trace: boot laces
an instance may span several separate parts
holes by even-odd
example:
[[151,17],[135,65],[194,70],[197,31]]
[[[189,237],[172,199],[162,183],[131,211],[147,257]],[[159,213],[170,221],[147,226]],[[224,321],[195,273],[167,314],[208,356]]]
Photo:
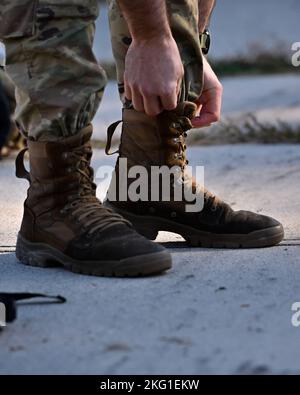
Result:
[[96,185],[93,181],[94,175],[94,171],[90,165],[90,161],[92,154],[92,150],[90,146],[85,146],[74,149],[72,152],[67,153],[68,156],[74,158],[75,167],[71,169],[79,173],[78,190],[77,192],[68,196],[68,202],[62,210],[62,212],[71,212],[72,217],[76,218],[76,222],[82,224],[83,231],[87,232],[87,235],[90,237],[98,231],[103,231],[115,225],[125,224],[131,227],[131,223],[118,214],[102,205],[100,201],[96,197]]
[[186,148],[185,139],[187,136],[187,131],[191,129],[192,125],[190,119],[187,117],[183,116],[178,119],[178,123],[174,123],[171,127],[174,131],[175,128],[179,133],[179,137],[174,138],[174,142],[178,144],[180,149],[180,154],[183,160],[185,159],[183,166],[183,171],[182,182],[187,185],[193,185],[193,188],[204,194],[204,202],[206,206],[213,212],[217,211],[218,207],[220,201],[218,197],[210,192],[206,189],[197,185],[194,185],[192,177],[186,170],[185,172],[185,166],[189,164],[189,161],[185,158],[185,154]]
[[205,190],[204,193],[204,201],[207,206],[210,210],[214,212],[217,211],[219,204],[219,200],[216,195],[213,194],[207,190]]
[[186,146],[185,140],[187,137],[187,131],[189,131],[192,127],[190,119],[187,117],[183,116],[178,119],[178,123],[176,123],[172,126],[175,126],[178,133],[178,137],[174,139],[174,142],[178,144],[179,148],[179,155],[182,157],[180,158],[185,160],[183,166],[188,165],[188,161],[185,156]]

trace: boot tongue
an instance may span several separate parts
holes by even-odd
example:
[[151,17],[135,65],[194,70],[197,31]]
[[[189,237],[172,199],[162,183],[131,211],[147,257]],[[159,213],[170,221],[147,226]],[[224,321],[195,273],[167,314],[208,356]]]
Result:
[[85,144],[89,142],[91,138],[93,130],[92,125],[88,125],[88,126],[84,128],[79,132],[73,136],[65,138],[63,142],[65,146],[69,146],[70,148],[74,148]]
[[192,119],[196,116],[197,110],[197,105],[191,102],[182,102],[180,103],[179,103],[175,111],[178,115],[179,117],[184,116],[190,119]]
[[90,141],[90,140],[92,136],[93,130],[92,125],[87,126],[85,129],[82,130],[82,144],[84,144]]

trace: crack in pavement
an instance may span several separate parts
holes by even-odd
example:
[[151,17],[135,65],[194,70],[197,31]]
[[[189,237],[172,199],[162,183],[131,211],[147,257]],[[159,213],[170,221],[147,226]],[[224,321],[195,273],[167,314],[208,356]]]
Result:
[[[300,246],[300,238],[295,238],[297,239],[285,239],[282,243],[278,245],[273,247],[273,248],[288,247],[295,247]],[[181,245],[186,243],[182,242],[166,242],[164,243],[160,243],[163,245],[167,248],[176,250],[180,249],[184,250],[186,249],[190,249],[190,247],[186,247]],[[6,253],[10,253],[15,252],[16,246],[14,245],[9,246],[7,245],[0,245],[0,254]],[[199,246],[198,250],[202,248],[200,247]],[[227,251],[229,250],[231,249],[227,249]]]

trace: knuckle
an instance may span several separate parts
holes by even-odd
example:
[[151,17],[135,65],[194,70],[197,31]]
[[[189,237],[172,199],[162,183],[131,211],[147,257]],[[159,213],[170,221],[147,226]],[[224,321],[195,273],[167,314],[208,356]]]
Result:
[[147,115],[152,116],[150,117],[154,117],[158,115],[159,115],[160,112],[157,110],[150,109],[152,110],[148,110]]
[[223,85],[219,82],[216,87],[217,91],[221,93],[223,92]]
[[135,110],[140,111],[142,111],[142,107],[139,103],[135,103],[134,101],[133,105]]
[[218,113],[213,113],[211,117],[211,121],[214,122],[218,122],[220,119],[220,114]]
[[139,88],[139,84],[135,81],[131,83],[131,88],[135,90],[138,90]]
[[175,109],[177,107],[177,103],[172,101],[173,102],[171,102],[166,105],[165,104],[165,109],[167,110],[171,110],[170,111]]
[[163,96],[166,100],[170,101],[173,101],[173,97],[175,93],[176,95],[176,84],[172,83],[166,85],[162,87],[161,86],[160,95]]
[[169,87],[165,86],[166,87],[161,87],[160,92],[159,91],[160,96],[164,97],[165,99],[169,99],[171,91]]
[[142,95],[148,97],[152,95],[152,93],[151,88],[147,87],[143,87],[141,90]]

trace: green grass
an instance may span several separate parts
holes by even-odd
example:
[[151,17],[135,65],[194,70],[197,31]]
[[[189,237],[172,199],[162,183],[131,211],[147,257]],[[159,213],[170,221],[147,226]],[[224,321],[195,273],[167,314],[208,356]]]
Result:
[[270,144],[279,144],[281,143],[300,144],[300,126],[293,126],[285,122],[279,121],[273,123],[263,122],[259,121],[253,114],[247,114],[243,119],[238,121],[232,119],[228,119],[210,128],[195,131],[190,133],[189,138],[189,143],[193,145],[208,145],[231,144],[251,143]]
[[295,72],[295,68],[293,67],[288,59],[282,56],[269,55],[259,56],[259,59],[248,59],[240,57],[224,60],[217,61],[212,59],[211,63],[212,67],[217,75],[221,77],[228,76],[253,75],[269,74],[284,73]]
[[[283,42],[281,43],[276,43],[276,46],[270,48],[266,48],[258,43],[253,43],[246,48],[245,53],[239,54],[233,57],[222,59],[214,59],[212,56],[209,60],[214,70],[219,77],[229,76],[250,75],[265,74],[288,73],[295,73],[296,70],[291,63],[291,58],[292,54],[288,51],[290,45]],[[102,65],[106,71],[109,79],[113,80],[116,79],[116,71],[114,62],[107,62]]]
[[[220,77],[250,75],[276,74],[283,73],[295,73],[295,67],[293,67],[288,59],[279,55],[266,55],[258,57],[260,59],[248,59],[241,57],[232,58],[221,60],[217,60],[211,59],[210,61],[211,65],[215,72]],[[116,80],[116,70],[114,62],[106,62],[101,64],[107,74],[109,80]]]

